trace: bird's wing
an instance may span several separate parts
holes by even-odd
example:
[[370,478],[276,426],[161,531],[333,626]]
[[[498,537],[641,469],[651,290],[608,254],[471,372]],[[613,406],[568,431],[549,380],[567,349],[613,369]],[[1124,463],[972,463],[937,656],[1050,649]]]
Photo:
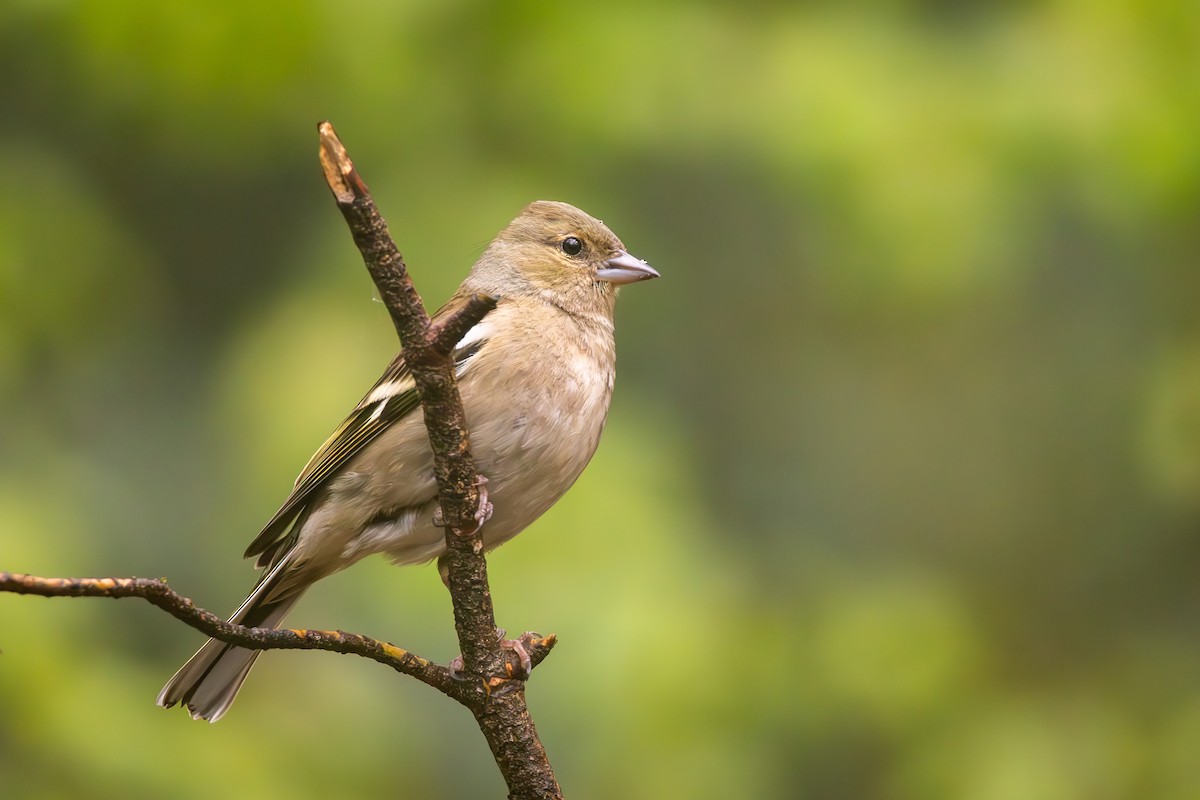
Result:
[[[358,453],[382,432],[417,409],[420,403],[414,380],[402,352],[392,362],[382,376],[351,413],[316,452],[301,472],[288,498],[247,549],[243,557],[262,556],[257,566],[265,566],[270,563],[292,524],[302,513],[315,492],[340,471]],[[453,354],[457,377],[462,376],[469,361],[486,343],[486,329],[482,323],[471,330],[461,341]],[[434,318],[440,317],[448,308],[443,308]]]

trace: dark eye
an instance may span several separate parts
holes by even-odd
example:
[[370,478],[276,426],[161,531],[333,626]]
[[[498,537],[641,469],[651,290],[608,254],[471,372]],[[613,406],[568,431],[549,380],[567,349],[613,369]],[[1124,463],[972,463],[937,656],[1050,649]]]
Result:
[[570,256],[578,255],[583,250],[583,244],[580,239],[572,236],[564,239],[561,243],[561,248],[563,252]]

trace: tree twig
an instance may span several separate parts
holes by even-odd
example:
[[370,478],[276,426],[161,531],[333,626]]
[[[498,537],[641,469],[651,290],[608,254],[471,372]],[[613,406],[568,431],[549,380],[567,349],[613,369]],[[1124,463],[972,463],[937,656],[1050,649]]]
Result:
[[18,573],[0,572],[0,591],[49,597],[77,597],[142,598],[192,627],[222,641],[254,649],[311,649],[358,655],[372,659],[413,677],[446,693],[451,693],[453,680],[447,669],[396,646],[353,633],[330,631],[250,628],[228,622],[171,589],[164,580],[144,578],[46,578]]
[[[50,578],[18,573],[0,572],[0,591],[47,597],[74,597],[141,598],[208,636],[251,649],[287,649],[320,650],[366,657],[415,678],[465,704],[470,693],[465,691],[462,682],[453,678],[449,669],[392,644],[353,633],[326,630],[251,628],[228,622],[219,616],[198,606],[190,599],[176,592],[162,579],[140,578]],[[555,638],[531,636],[523,641],[534,664],[540,663],[554,646]],[[510,664],[513,669],[519,668],[514,659]]]
[[514,798],[562,797],[561,792],[528,710],[523,680],[512,680],[513,672],[498,641],[477,513],[480,509],[482,478],[477,474],[469,448],[469,437],[449,352],[459,337],[495,306],[495,299],[479,296],[439,327],[433,327],[399,253],[367,188],[329,122],[319,124],[320,160],[329,186],[397,330],[420,397],[433,454],[448,551],[438,563],[444,568],[466,673],[479,677],[477,701],[469,704]]

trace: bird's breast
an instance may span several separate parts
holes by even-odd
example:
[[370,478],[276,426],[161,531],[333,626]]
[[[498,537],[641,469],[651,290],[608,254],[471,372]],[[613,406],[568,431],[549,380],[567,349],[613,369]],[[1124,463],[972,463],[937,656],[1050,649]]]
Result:
[[[614,376],[611,346],[593,347],[576,339],[556,342],[528,342],[530,351],[521,358],[481,359],[463,379],[461,386],[471,445],[480,473],[489,479],[488,490],[495,509],[495,516],[484,529],[484,541],[490,548],[515,535],[554,504],[578,478],[596,450],[611,398]],[[508,370],[492,369],[506,363],[515,367]]]

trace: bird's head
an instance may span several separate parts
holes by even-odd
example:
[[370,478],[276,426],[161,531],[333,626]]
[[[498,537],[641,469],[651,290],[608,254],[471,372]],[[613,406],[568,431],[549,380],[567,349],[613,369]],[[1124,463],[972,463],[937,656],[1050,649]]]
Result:
[[647,263],[629,254],[618,237],[600,221],[564,202],[537,201],[527,206],[495,239],[478,261],[468,281],[469,289],[499,296],[536,296],[553,303],[572,313],[612,312],[617,286],[660,276]]

